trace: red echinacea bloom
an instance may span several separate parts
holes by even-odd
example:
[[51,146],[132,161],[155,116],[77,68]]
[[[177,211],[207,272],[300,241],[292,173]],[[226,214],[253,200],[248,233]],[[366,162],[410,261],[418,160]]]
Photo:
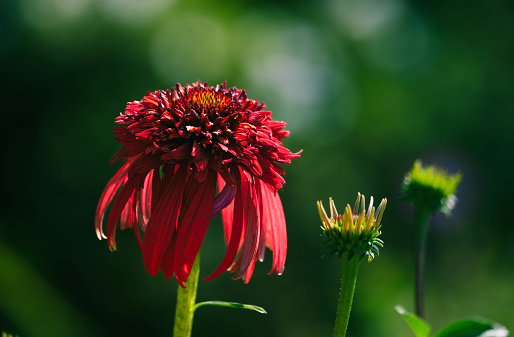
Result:
[[[107,239],[111,251],[116,249],[115,237],[118,220],[122,229],[133,228],[142,252],[146,271],[154,277],[160,269],[168,279],[174,275],[182,286],[188,277],[205,235],[211,218],[221,211],[227,248],[225,256],[217,269],[206,280],[212,279],[226,270],[235,273],[234,279],[242,278],[246,284],[252,275],[256,259],[263,260],[266,245],[273,251],[272,271],[282,274],[286,258],[287,244],[285,219],[278,191],[285,182],[282,176],[285,172],[277,163],[290,163],[290,159],[299,157],[299,153],[293,153],[282,145],[281,139],[289,135],[284,129],[287,123],[271,120],[271,111],[263,111],[265,104],[247,98],[245,91],[234,88],[226,89],[226,83],[212,87],[199,82],[183,87],[178,83],[174,89],[150,92],[140,101],[130,102],[115,122],[123,126],[112,131],[123,146],[111,159],[111,163],[128,159],[108,183],[100,199],[96,212],[95,225],[98,239]],[[102,230],[104,215],[115,197],[107,220],[107,237]]]

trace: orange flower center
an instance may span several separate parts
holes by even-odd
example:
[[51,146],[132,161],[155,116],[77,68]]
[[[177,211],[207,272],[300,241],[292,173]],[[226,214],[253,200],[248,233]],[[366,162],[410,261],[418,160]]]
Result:
[[200,111],[204,109],[210,110],[214,108],[220,110],[225,106],[230,104],[231,99],[224,94],[219,92],[203,91],[197,91],[193,93],[191,100],[192,104]]

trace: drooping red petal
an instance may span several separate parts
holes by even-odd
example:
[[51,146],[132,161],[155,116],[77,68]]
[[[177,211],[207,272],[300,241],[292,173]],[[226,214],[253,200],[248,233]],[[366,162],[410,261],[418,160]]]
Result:
[[158,169],[155,169],[149,172],[146,177],[140,195],[139,193],[138,214],[138,224],[142,231],[146,231],[146,227],[148,223],[149,219],[151,215],[152,193],[153,177],[156,171],[158,176]]
[[231,185],[225,184],[224,186],[219,189],[219,193],[215,200],[213,210],[211,217],[213,217],[217,215],[221,210],[225,208],[232,203],[233,200],[237,189],[235,184]]
[[139,189],[136,188],[132,197],[132,208],[131,206],[132,214],[132,218],[134,222],[133,226],[136,237],[136,238],[141,249],[142,249],[142,242],[141,237],[139,231],[140,224],[138,223],[143,220],[141,220],[143,216],[141,206],[141,197],[140,197],[143,192]]
[[[264,260],[266,248],[266,242],[265,227],[262,215],[263,210],[262,209],[263,205],[261,192],[260,187],[261,186],[256,186],[256,191],[259,203],[259,209],[261,213],[260,222],[260,234],[257,253],[257,257],[260,262],[263,262]],[[256,184],[260,184],[259,180],[258,182],[257,180]]]
[[[137,157],[142,153],[145,152],[146,148],[148,148],[148,145],[146,144],[136,142],[132,142],[124,146],[113,155],[110,160],[110,164],[113,164],[119,161],[124,158],[128,158]],[[119,137],[116,139],[123,143],[122,139]]]
[[204,181],[200,182],[194,178],[189,190],[184,198],[178,225],[178,233],[175,248],[174,265],[175,273],[180,284],[186,281],[204,238],[211,218],[214,201],[216,185],[216,172],[210,171]]
[[155,208],[160,198],[161,186],[162,182],[161,179],[160,170],[155,168],[154,173],[152,179],[152,185],[151,198],[152,202],[150,205],[150,214],[153,214]]
[[219,266],[214,273],[205,279],[204,281],[208,281],[218,276],[223,272],[226,271],[233,262],[239,248],[239,244],[243,233],[243,199],[241,189],[239,172],[235,172],[236,177],[236,181],[237,187],[236,195],[234,199],[234,207],[230,238],[225,256]]
[[132,228],[133,226],[134,220],[132,216],[132,210],[134,197],[133,193],[129,198],[120,216],[120,228],[121,230],[125,230],[127,228]]
[[121,189],[119,194],[115,200],[109,215],[107,233],[108,240],[108,244],[111,250],[116,250],[115,236],[116,230],[116,224],[122,212],[130,198],[140,182],[140,175],[136,173],[136,175],[126,181],[126,182]]
[[131,168],[128,173],[129,177],[133,174],[138,173],[145,173],[156,168],[162,167],[163,162],[160,157],[160,155],[154,154],[149,154],[147,155],[141,156],[136,160]]
[[[252,181],[243,172],[241,181],[243,201],[243,206],[246,223],[244,240],[241,249],[241,253],[236,262],[230,267],[229,271],[237,274],[232,278],[239,279],[244,275],[250,265],[252,265],[255,261],[257,251],[261,233],[260,217],[259,202],[256,193],[254,182]],[[248,282],[251,275],[251,271],[248,276]]]
[[[224,229],[224,233],[225,243],[227,247],[230,240],[231,235],[233,218],[234,208],[234,200],[232,200],[230,204],[226,207],[222,209],[221,214],[222,212],[222,220]],[[226,185],[224,179],[219,174],[218,179],[218,191],[220,194]],[[237,185],[236,187],[236,194],[237,192]]]
[[[162,260],[160,265],[160,269],[164,274],[166,278],[170,278],[173,276],[174,272],[174,263],[173,265],[175,246],[177,235],[176,231],[172,236],[169,242]],[[180,285],[184,288],[185,288],[182,284]]]
[[242,275],[241,278],[245,284],[249,283],[250,280],[253,274],[254,269],[256,260],[254,258],[246,269]]
[[287,238],[285,218],[281,201],[277,192],[274,192],[265,184],[260,181],[259,186],[261,195],[262,207],[262,217],[263,227],[265,232],[267,245],[273,252],[273,261],[271,273],[276,270],[279,275],[283,273],[287,251]]
[[[234,201],[233,199],[229,205],[222,209],[222,220],[224,229],[224,233],[225,243],[227,247],[230,241],[233,224],[234,216]],[[220,175],[218,178],[218,191],[221,193],[226,187],[224,179]],[[241,226],[242,226],[242,234],[246,233],[245,232],[246,224],[246,216],[243,211],[243,218]],[[240,251],[244,241],[244,234],[239,237],[241,237],[237,251],[238,252]],[[234,181],[234,187],[237,191],[237,186]]]
[[181,165],[174,174],[170,169],[166,174],[161,187],[162,193],[154,211],[152,208],[152,213],[148,223],[143,241],[143,258],[146,270],[151,275],[156,276],[160,266],[168,245],[173,234],[176,230],[178,218],[182,202],[184,184],[187,174],[185,165]]
[[100,198],[97,208],[95,218],[95,228],[97,236],[100,240],[103,239],[107,239],[102,229],[102,225],[106,210],[120,187],[126,181],[127,177],[127,173],[131,166],[134,160],[129,160],[121,167],[111,179],[108,183],[103,192]]

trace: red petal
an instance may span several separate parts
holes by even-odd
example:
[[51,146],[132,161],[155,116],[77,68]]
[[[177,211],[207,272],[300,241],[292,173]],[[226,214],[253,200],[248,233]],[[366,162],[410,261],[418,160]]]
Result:
[[273,252],[273,261],[271,273],[276,270],[279,275],[283,273],[287,251],[287,238],[285,218],[281,201],[277,192],[273,192],[266,184],[259,182],[262,204],[262,217],[263,227],[265,232],[267,245]]
[[133,202],[132,203],[132,217],[134,221],[134,226],[133,226],[136,237],[138,244],[140,247],[141,250],[142,248],[142,242],[141,237],[139,231],[139,226],[140,228],[139,222],[143,217],[141,207],[141,197],[142,191],[136,188],[132,197]]
[[152,154],[148,154],[150,155],[144,155],[138,158],[134,163],[128,174],[130,178],[131,174],[139,173],[146,173],[151,170],[154,169],[158,168],[163,165],[163,161],[161,160],[160,155]]
[[[173,276],[174,272],[174,268],[173,261],[174,257],[175,245],[177,235],[176,231],[170,240],[170,241],[167,247],[163,258],[161,262],[160,268],[166,278],[170,278]],[[179,282],[180,285],[184,288],[185,288],[185,286]]]
[[127,179],[126,175],[132,164],[133,160],[129,160],[123,165],[111,179],[108,183],[103,192],[100,198],[97,208],[95,218],[95,227],[97,236],[100,240],[107,238],[103,232],[102,227],[103,219],[106,211],[108,207],[115,195],[119,188]]
[[111,250],[116,250],[115,236],[116,228],[116,224],[122,212],[133,193],[136,188],[140,182],[140,175],[138,174],[127,180],[127,181],[123,186],[113,205],[109,215],[107,233],[108,239],[108,243]]
[[248,267],[244,273],[241,278],[242,278],[243,282],[246,284],[250,281],[251,277],[253,274],[255,263],[255,259],[253,259]]
[[[234,279],[241,278],[247,270],[255,261],[259,241],[261,232],[259,202],[256,193],[255,186],[252,181],[248,179],[245,175],[242,175],[242,187],[243,205],[246,222],[245,235],[243,244],[241,248],[241,253],[237,261],[229,270],[229,271],[238,273],[234,277]],[[251,270],[249,276],[247,282],[251,276]]]
[[[150,206],[150,214],[152,214],[160,198],[161,186],[162,182],[161,179],[160,170],[155,168],[154,173],[152,179],[152,186],[151,199],[153,202],[153,207],[151,203]],[[163,170],[168,167],[166,166],[167,165],[163,166]]]
[[139,193],[137,220],[139,226],[143,232],[145,231],[151,214],[152,190],[152,184],[154,172],[159,169],[155,169],[150,171],[145,179],[141,193]]
[[177,241],[175,247],[174,267],[179,283],[187,281],[191,269],[202,243],[210,221],[215,198],[216,180],[217,173],[214,171],[210,171],[207,177],[203,182],[199,182],[194,178],[189,191],[185,191],[185,195],[178,225],[178,230]]
[[[147,149],[149,145],[147,144],[136,142],[130,142],[129,144],[125,145],[120,149],[111,157],[110,162],[112,164],[113,164],[124,158],[129,158],[138,156],[142,153]],[[121,141],[121,140],[118,136],[117,139]]]
[[132,228],[134,222],[132,216],[132,210],[134,197],[133,193],[129,198],[121,214],[120,219],[120,228],[121,230],[125,230],[127,228]]
[[169,161],[177,161],[182,160],[186,158],[190,155],[192,147],[192,146],[191,142],[187,142],[165,154],[161,156],[161,159]]
[[[232,200],[232,202],[226,207],[222,209],[222,218],[224,229],[225,244],[228,246],[231,235],[234,209],[234,200]],[[218,190],[220,194],[222,190],[223,190],[225,186],[225,182],[221,176],[218,176]],[[237,192],[237,186],[236,188],[236,194]]]
[[160,266],[166,250],[172,236],[176,229],[179,214],[182,202],[184,183],[187,177],[186,166],[182,164],[174,174],[171,169],[167,172],[162,185],[162,192],[158,203],[149,220],[143,242],[143,256],[145,267],[148,273],[155,277]]
[[230,240],[227,249],[225,256],[221,263],[214,273],[210,276],[203,280],[208,281],[218,276],[228,268],[233,262],[239,248],[239,243],[240,243],[243,230],[243,200],[241,190],[240,175],[238,171],[239,170],[235,170],[237,188],[236,195],[234,199],[234,208],[231,230]]
[[212,217],[216,216],[221,210],[225,208],[232,203],[233,200],[237,189],[235,185],[226,185],[220,189],[218,194],[215,199],[213,210],[213,212],[211,216]]
[[266,248],[266,237],[265,232],[266,234],[264,222],[262,217],[263,213],[263,196],[262,196],[260,184],[262,184],[261,180],[257,180],[256,183],[256,191],[259,202],[259,209],[261,213],[260,224],[260,235],[257,254],[258,254],[258,260],[263,263],[265,254]]

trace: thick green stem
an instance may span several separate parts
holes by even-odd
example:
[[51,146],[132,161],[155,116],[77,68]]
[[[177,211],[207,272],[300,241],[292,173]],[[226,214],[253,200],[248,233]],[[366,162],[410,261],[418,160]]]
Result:
[[342,271],[342,277],[340,295],[335,324],[334,328],[333,337],[344,337],[347,329],[355,288],[358,270],[361,262],[361,257],[356,254],[350,259],[346,252],[342,257],[343,266]]
[[424,207],[417,206],[415,209],[414,219],[413,240],[413,244],[415,260],[415,298],[416,314],[423,319],[425,317],[424,308],[424,269],[426,250],[426,246],[428,227],[428,221],[431,214],[430,210]]
[[199,252],[196,258],[187,281],[185,284],[186,288],[182,288],[180,285],[178,286],[177,299],[175,314],[175,320],[173,334],[174,337],[190,337],[191,335],[197,290],[199,274],[200,252]]

